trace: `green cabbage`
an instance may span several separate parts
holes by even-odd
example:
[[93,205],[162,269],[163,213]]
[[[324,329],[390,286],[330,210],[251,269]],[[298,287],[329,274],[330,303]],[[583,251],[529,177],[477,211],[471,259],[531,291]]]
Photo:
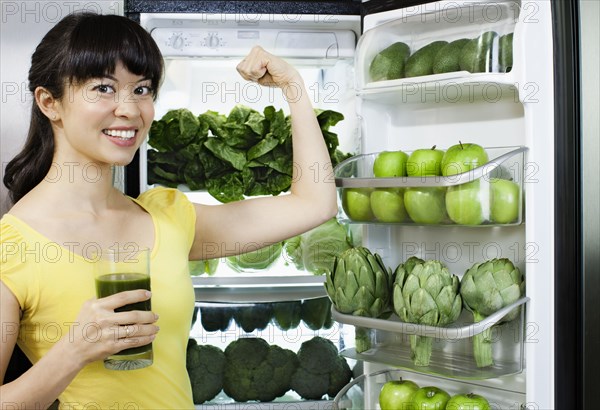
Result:
[[307,232],[289,239],[285,241],[284,248],[286,262],[294,264],[297,269],[301,270],[305,270],[316,275],[322,275],[327,271],[332,269],[335,257],[351,247],[351,240],[345,227],[340,224],[335,217]]
[[282,252],[282,242],[278,242],[265,247],[264,247],[248,252],[226,258],[226,262],[230,267],[238,272],[250,272],[262,270],[269,268],[280,256]]

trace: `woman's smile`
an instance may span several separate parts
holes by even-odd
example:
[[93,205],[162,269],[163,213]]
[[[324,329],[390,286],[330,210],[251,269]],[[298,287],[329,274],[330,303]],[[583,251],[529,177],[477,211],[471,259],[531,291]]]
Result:
[[136,145],[136,137],[138,133],[138,129],[105,129],[101,132],[106,135],[108,140],[117,145],[123,147],[130,147]]

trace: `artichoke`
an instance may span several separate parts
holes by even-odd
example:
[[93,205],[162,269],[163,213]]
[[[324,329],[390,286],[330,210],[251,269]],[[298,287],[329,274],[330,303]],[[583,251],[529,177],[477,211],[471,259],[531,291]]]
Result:
[[[523,275],[517,267],[507,258],[497,258],[481,263],[477,263],[467,270],[461,281],[461,293],[465,308],[472,312],[474,321],[478,322],[502,308],[517,301],[524,295],[525,284]],[[473,341],[474,358],[478,367],[484,367],[493,365],[491,338],[492,327],[488,327],[481,333],[474,336]],[[520,309],[516,307],[501,320],[506,322],[515,319],[519,314]]]
[[[325,287],[327,293],[337,310],[342,313],[375,318],[384,317],[390,314],[391,304],[391,288],[392,274],[391,269],[385,267],[379,255],[362,246],[348,249],[337,256],[334,260],[332,271],[327,269]],[[371,345],[367,329],[357,328],[355,337],[356,345],[356,351],[360,353],[370,349]]]
[[[433,326],[443,326],[455,321],[461,313],[462,301],[459,292],[459,280],[457,276],[450,273],[446,267],[440,262],[435,260],[424,261],[415,257],[411,257],[405,263],[398,266],[395,272],[395,278],[393,288],[393,305],[395,313],[405,322]],[[410,340],[414,364],[418,366],[429,366],[432,344],[432,338],[427,336],[411,335]]]

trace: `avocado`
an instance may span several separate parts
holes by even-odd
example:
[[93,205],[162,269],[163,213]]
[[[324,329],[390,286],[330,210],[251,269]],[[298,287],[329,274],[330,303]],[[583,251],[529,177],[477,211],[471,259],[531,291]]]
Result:
[[273,303],[273,317],[275,322],[280,329],[284,331],[294,329],[298,326],[301,320],[301,301],[291,301],[289,302],[279,302]]
[[510,72],[512,68],[513,62],[512,47],[513,49],[513,33],[509,33],[500,37],[499,41],[500,51],[499,56],[500,72]]
[[225,306],[221,307],[216,307],[202,306],[200,309],[200,317],[202,326],[205,330],[209,332],[224,331],[228,328],[232,318],[233,314],[233,310],[229,307]]
[[434,59],[438,51],[443,47],[448,44],[446,41],[434,41],[421,48],[411,55],[406,62],[405,71],[405,77],[415,77],[433,74],[433,67]]
[[435,74],[459,71],[460,67],[459,61],[462,49],[471,40],[464,38],[453,41],[442,47],[434,57],[433,72]]
[[369,68],[369,72],[371,81],[376,81],[389,80],[403,78],[405,65],[406,60],[410,54],[410,49],[408,45],[402,42],[396,42],[378,53],[374,58]]
[[302,300],[301,313],[302,320],[307,327],[312,330],[318,330],[324,327],[331,313],[331,307],[332,305],[329,297],[321,297],[319,298]]
[[493,71],[491,66],[492,62],[494,40],[498,35],[496,32],[490,31],[482,34],[478,37],[469,41],[463,48],[460,57],[460,69],[473,73],[482,72],[488,72]]

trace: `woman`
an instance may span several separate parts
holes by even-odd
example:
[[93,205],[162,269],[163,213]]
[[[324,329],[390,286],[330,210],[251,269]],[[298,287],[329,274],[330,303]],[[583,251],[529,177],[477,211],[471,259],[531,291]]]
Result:
[[[320,164],[320,175],[330,175],[331,165],[317,120],[298,72],[282,60],[256,46],[237,67],[243,79],[281,88],[289,104],[292,126],[295,173],[289,195],[259,198],[215,206],[192,204],[177,189],[153,188],[134,200],[113,188],[111,166],[128,164],[146,136],[154,117],[154,102],[163,71],[162,58],[156,44],[140,26],[123,17],[86,14],[68,15],[45,36],[33,55],[28,85],[35,98],[28,139],[22,152],[7,166],[4,180],[15,204],[1,220],[1,326],[0,374],[2,378],[16,343],[34,364],[23,376],[0,387],[1,407],[42,408],[59,398],[62,406],[76,408],[193,408],[191,391],[185,367],[185,352],[194,300],[187,260],[226,256],[248,243],[272,243],[297,235],[331,218],[336,212],[335,188],[331,181],[314,178],[314,164]],[[119,306],[148,299],[150,294],[139,289],[96,300],[89,251],[132,243],[152,249],[152,312],[113,312]],[[102,359],[127,347],[141,346],[153,341],[154,363],[149,368],[127,371],[105,370]]]

